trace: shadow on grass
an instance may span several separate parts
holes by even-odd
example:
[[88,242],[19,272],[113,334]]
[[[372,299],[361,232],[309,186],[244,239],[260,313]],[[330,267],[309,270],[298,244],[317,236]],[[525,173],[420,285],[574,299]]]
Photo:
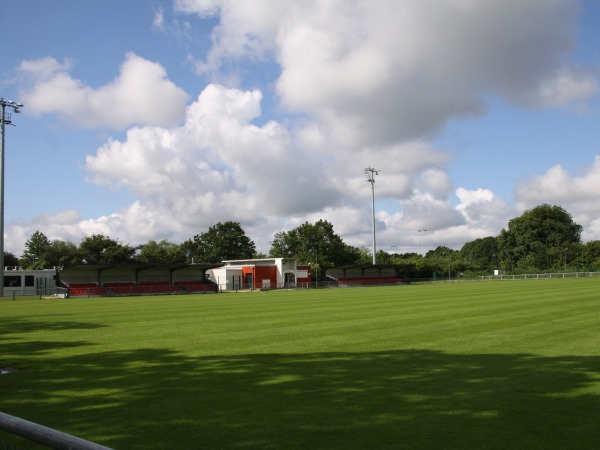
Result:
[[53,331],[76,330],[94,329],[106,327],[104,325],[86,322],[68,321],[45,321],[11,318],[2,318],[0,321],[0,339],[7,335],[24,334],[34,331]]
[[161,349],[142,349],[133,351],[68,357],[57,361],[41,370],[23,371],[0,378],[0,410],[119,449],[214,448],[254,448],[271,449],[294,448],[495,448],[539,448],[550,449],[596,448],[600,440],[600,357],[543,357],[532,355],[464,355],[425,350],[405,350],[357,353],[259,354],[192,358]]

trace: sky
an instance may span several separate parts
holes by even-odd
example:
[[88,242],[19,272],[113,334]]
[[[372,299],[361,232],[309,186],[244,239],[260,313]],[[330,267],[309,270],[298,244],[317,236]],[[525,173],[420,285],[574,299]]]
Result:
[[600,21],[600,2],[593,0],[146,0],[83,2],[79,0],[25,0],[4,2],[0,15],[4,43],[0,60],[0,97],[25,104],[5,134],[5,250],[21,256],[26,241],[36,231],[77,244],[87,235],[102,234],[134,247],[152,240],[180,243],[221,222],[238,221],[261,253],[268,253],[275,233],[293,229],[305,222],[328,221],[347,244],[372,249],[372,190],[364,169],[378,169],[374,182],[377,250],[405,253],[445,246],[457,249],[474,239],[498,235],[511,219],[543,203],[563,206],[583,228],[582,241],[600,240]]

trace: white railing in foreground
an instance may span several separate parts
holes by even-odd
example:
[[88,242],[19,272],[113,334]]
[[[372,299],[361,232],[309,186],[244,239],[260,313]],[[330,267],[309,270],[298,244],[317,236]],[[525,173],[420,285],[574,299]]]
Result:
[[4,413],[0,412],[0,430],[2,430],[57,450],[112,450],[109,448],[50,428]]

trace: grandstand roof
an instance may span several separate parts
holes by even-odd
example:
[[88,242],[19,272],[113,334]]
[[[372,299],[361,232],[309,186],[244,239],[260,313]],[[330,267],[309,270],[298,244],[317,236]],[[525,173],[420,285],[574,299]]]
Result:
[[188,268],[197,268],[201,270],[205,270],[222,266],[222,263],[201,263],[187,264],[183,263],[159,264],[129,263],[131,264],[83,264],[63,267],[63,270],[90,270],[101,271],[114,268],[123,269],[145,270],[146,269],[177,270]]

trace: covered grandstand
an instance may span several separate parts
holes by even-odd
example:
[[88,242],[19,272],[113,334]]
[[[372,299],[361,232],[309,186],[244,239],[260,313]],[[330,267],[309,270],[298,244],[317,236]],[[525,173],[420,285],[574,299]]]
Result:
[[369,264],[367,265],[350,265],[331,268],[326,271],[326,277],[336,282],[339,287],[371,286],[380,285],[395,285],[410,284],[410,279],[400,273],[401,267],[393,264],[377,264],[375,265]]
[[217,285],[206,277],[206,271],[222,264],[203,263],[205,264],[177,264],[167,265],[145,264],[97,265],[81,265],[63,268],[60,272],[60,283],[68,289],[69,296],[99,296],[134,295],[217,292]]

